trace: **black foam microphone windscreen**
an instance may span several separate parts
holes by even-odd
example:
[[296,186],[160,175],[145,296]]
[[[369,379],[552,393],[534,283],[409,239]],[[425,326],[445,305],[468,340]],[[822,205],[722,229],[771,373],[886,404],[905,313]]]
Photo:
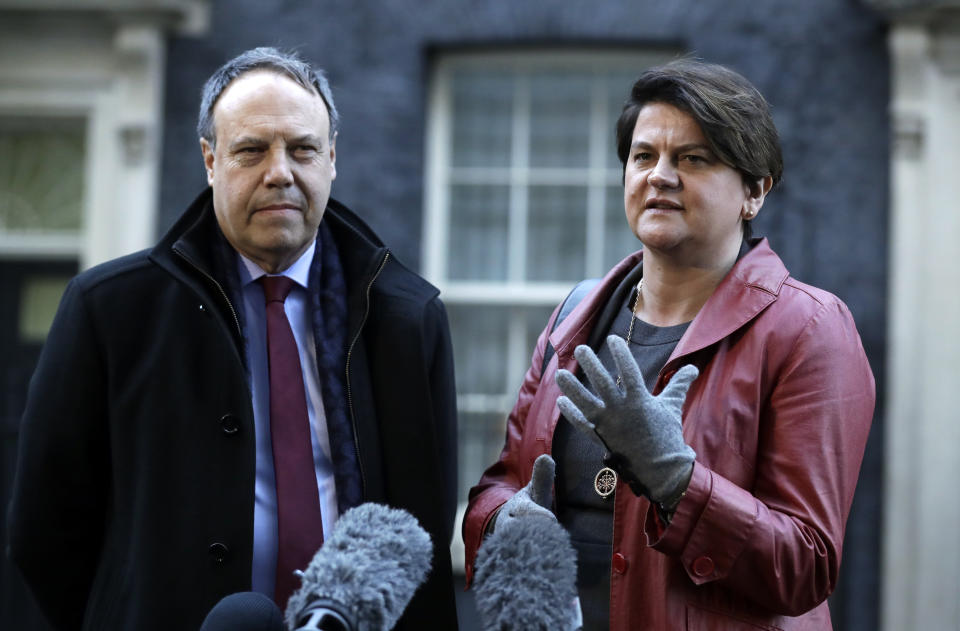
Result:
[[228,595],[219,601],[211,610],[206,617],[199,631],[285,631],[282,613],[275,603],[265,595],[255,592],[241,592]]

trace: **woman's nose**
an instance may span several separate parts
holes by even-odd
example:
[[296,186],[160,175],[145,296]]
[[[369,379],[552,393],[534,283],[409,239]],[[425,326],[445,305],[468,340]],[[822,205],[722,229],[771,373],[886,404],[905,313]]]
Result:
[[648,176],[648,180],[651,185],[659,189],[676,188],[679,184],[679,177],[676,169],[668,157],[662,157],[657,163]]

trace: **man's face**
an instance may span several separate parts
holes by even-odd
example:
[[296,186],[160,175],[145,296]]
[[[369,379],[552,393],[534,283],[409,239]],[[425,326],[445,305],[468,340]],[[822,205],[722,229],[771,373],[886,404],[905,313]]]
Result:
[[329,197],[332,182],[335,178],[335,142],[329,140],[329,117],[322,98],[283,75],[263,69],[241,75],[223,91],[213,110],[215,147],[202,138],[201,145],[209,183],[212,187],[215,213],[220,226],[230,245],[270,273],[283,271],[303,254],[315,238]]

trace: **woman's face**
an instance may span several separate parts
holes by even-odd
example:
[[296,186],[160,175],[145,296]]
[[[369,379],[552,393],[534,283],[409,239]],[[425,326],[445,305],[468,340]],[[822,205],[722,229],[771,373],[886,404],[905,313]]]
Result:
[[770,186],[765,178],[752,187],[745,183],[740,173],[722,162],[713,154],[699,125],[689,114],[671,105],[654,102],[644,106],[637,117],[625,171],[624,203],[628,223],[644,247],[688,265],[707,266],[721,265],[738,251],[742,237],[742,219],[755,217]]

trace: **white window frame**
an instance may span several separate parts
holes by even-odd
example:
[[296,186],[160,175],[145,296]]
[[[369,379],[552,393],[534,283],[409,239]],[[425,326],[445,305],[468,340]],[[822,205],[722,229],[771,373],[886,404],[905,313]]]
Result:
[[[604,141],[613,135],[612,121],[604,120],[607,110],[606,95],[598,78],[592,103],[588,168],[576,167],[530,168],[528,147],[529,119],[524,114],[530,110],[522,102],[514,110],[522,113],[513,120],[512,166],[508,168],[451,167],[452,121],[451,79],[461,69],[499,69],[512,75],[539,69],[564,69],[581,72],[617,66],[636,69],[637,76],[645,68],[669,60],[675,53],[662,50],[624,52],[562,49],[558,50],[446,54],[439,58],[433,69],[429,88],[426,148],[423,266],[424,275],[441,290],[445,303],[453,305],[556,306],[573,286],[570,281],[546,282],[525,280],[527,201],[530,184],[577,183],[587,187],[586,252],[585,277],[600,277],[606,272],[603,261],[604,216],[607,190],[622,183],[622,172],[620,166],[608,167]],[[510,186],[508,268],[507,281],[463,281],[448,278],[449,194],[451,183],[489,183],[495,180]],[[508,367],[510,383],[519,383],[529,361],[530,349],[523,343],[526,333],[523,318],[510,318]],[[464,393],[459,398],[460,410],[465,411],[504,407],[504,397]],[[519,84],[513,98],[521,100],[530,98],[523,78],[518,78]],[[623,91],[625,100],[630,86],[624,85]]]
[[[507,74],[546,68],[560,68],[582,73],[597,68],[606,69],[613,65],[636,69],[638,74],[645,67],[666,61],[671,56],[664,52],[619,52],[556,50],[538,52],[460,53],[444,55],[435,66],[430,84],[426,150],[423,256],[425,276],[440,288],[447,302],[528,305],[549,305],[558,303],[570,288],[570,282],[525,281],[527,197],[530,185],[579,184],[587,187],[586,256],[586,276],[599,276],[606,272],[603,263],[603,227],[607,188],[621,184],[622,172],[619,166],[608,168],[604,140],[613,135],[611,121],[605,120],[606,96],[598,81],[592,102],[588,167],[529,167],[527,139],[529,132],[528,108],[521,102],[515,109],[522,113],[513,120],[512,166],[508,168],[451,167],[451,107],[450,84],[454,73],[461,69],[501,69]],[[447,278],[447,245],[449,241],[449,188],[452,183],[488,183],[496,181],[510,186],[508,281],[458,281]],[[521,76],[514,97],[521,101],[530,95]],[[625,99],[630,85],[624,85]]]
[[[519,385],[530,362],[531,345],[527,339],[527,323],[522,310],[529,307],[554,307],[566,296],[575,281],[546,282],[525,280],[527,207],[530,184],[578,184],[587,187],[585,277],[598,277],[606,273],[603,248],[607,191],[622,184],[622,167],[608,164],[607,140],[613,136],[615,121],[605,119],[609,110],[601,77],[597,78],[591,102],[588,167],[530,167],[528,145],[530,117],[524,115],[530,94],[522,73],[540,69],[564,69],[580,73],[594,69],[609,70],[612,65],[634,70],[637,76],[644,68],[668,61],[676,51],[608,51],[563,49],[559,50],[443,54],[434,65],[429,83],[424,183],[423,274],[440,289],[444,302],[451,306],[502,306],[516,309],[507,326],[506,383]],[[499,69],[516,77],[515,103],[513,125],[510,168],[452,167],[452,78],[461,69]],[[467,281],[448,278],[450,219],[449,191],[453,183],[501,184],[510,186],[507,281]],[[510,386],[501,394],[472,393],[461,387],[457,399],[460,413],[508,413],[516,396],[515,387]],[[463,569],[463,550],[461,538],[456,537],[451,548],[455,572]],[[456,532],[460,532],[465,503],[460,502]],[[625,83],[622,94],[626,100],[630,85]]]

